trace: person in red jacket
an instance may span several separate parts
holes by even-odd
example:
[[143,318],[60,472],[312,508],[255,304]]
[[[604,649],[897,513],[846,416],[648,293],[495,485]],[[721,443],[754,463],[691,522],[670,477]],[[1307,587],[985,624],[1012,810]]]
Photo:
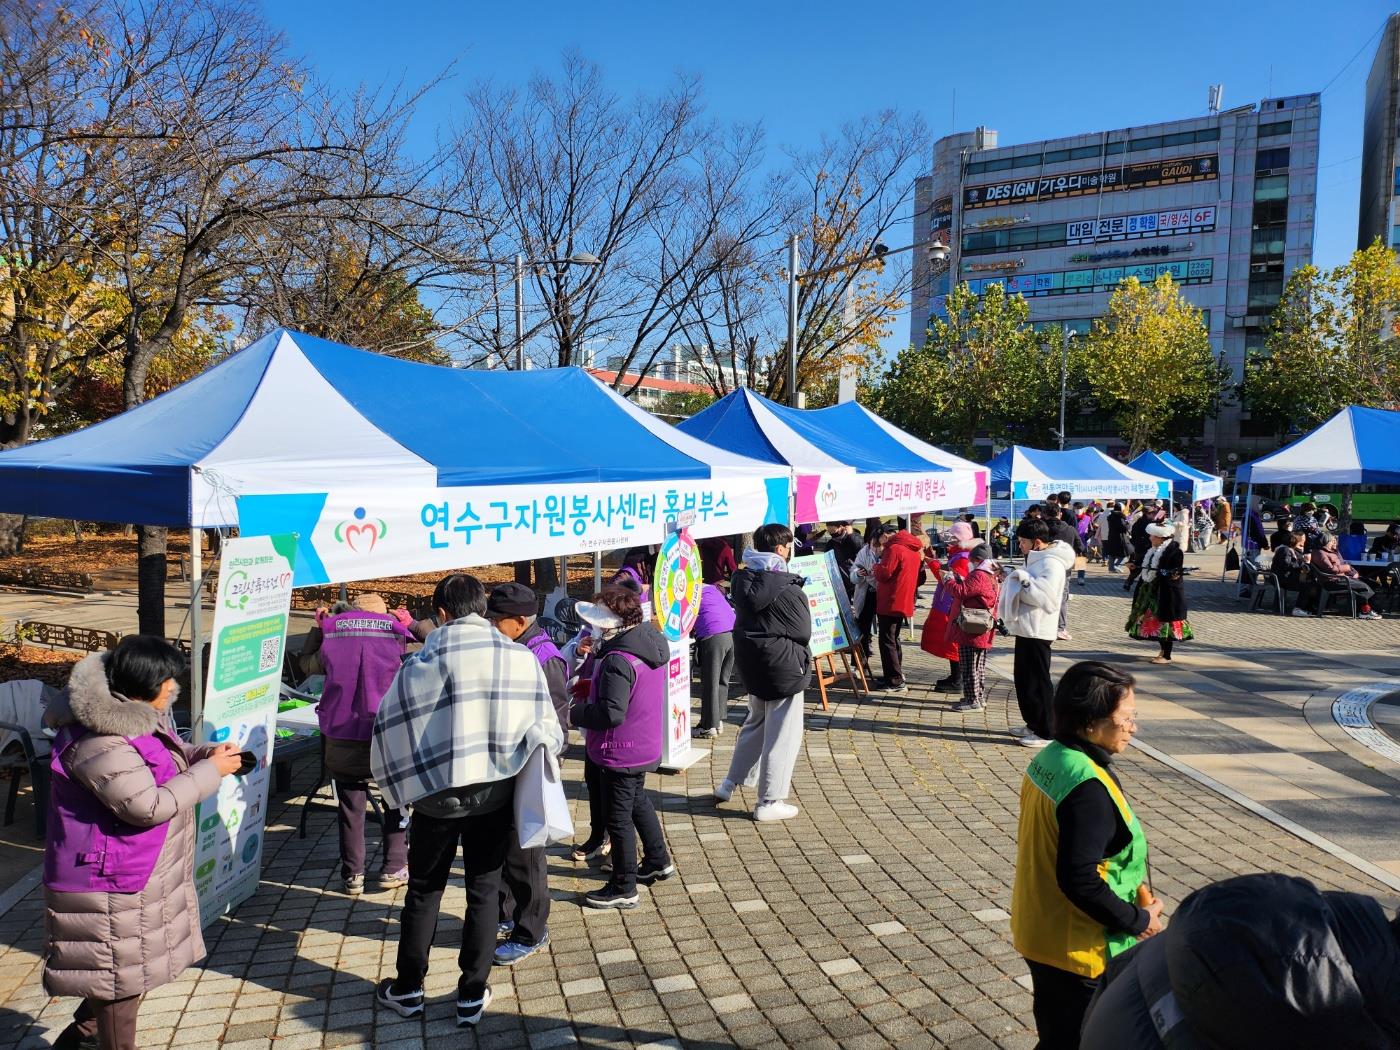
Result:
[[[963,687],[958,643],[948,638],[948,627],[952,613],[954,596],[946,585],[940,584],[934,595],[929,614],[921,634],[921,648],[935,657],[950,662],[950,674],[935,684],[935,692],[956,693]],[[957,579],[966,579],[970,570],[968,552],[976,542],[971,526],[967,522],[957,521],[948,530],[947,559],[940,569],[954,574]],[[930,567],[937,574],[939,567]]]
[[982,710],[985,706],[985,667],[987,655],[993,643],[995,628],[990,626],[986,631],[971,631],[960,628],[958,624],[959,614],[964,608],[989,610],[993,621],[998,604],[1000,586],[997,563],[992,559],[991,547],[979,542],[969,551],[965,562],[972,567],[963,579],[947,571],[942,577],[942,586],[948,589],[953,601],[946,629],[946,640],[958,648],[963,700],[953,706],[953,710],[961,712]]
[[902,693],[908,690],[903,672],[900,632],[905,620],[913,615],[920,568],[924,560],[924,547],[920,540],[907,531],[900,530],[887,541],[880,563],[875,568],[876,593],[879,646],[883,676],[883,688],[888,692]]

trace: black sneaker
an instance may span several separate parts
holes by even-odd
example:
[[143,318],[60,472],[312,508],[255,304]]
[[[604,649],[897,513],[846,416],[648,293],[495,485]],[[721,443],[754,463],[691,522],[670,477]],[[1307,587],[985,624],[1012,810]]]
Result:
[[663,865],[654,865],[644,862],[639,868],[637,875],[637,883],[650,886],[655,882],[664,881],[676,873],[675,865],[669,861]]
[[949,679],[940,680],[934,687],[934,691],[938,693],[960,693],[962,690],[962,684],[960,679]]
[[964,700],[953,705],[951,710],[955,712],[966,712],[983,710],[985,707],[985,703],[976,701]]
[[376,988],[376,1000],[379,1004],[389,1008],[403,1017],[411,1017],[421,1014],[424,1009],[424,992],[421,987],[415,991],[403,993],[395,992],[393,988],[395,979],[384,979]]
[[456,1004],[456,1022],[459,1027],[474,1026],[480,1022],[493,997],[489,984],[485,989],[481,998],[476,1000],[463,999],[459,994]]
[[623,891],[609,882],[603,887],[586,895],[583,901],[585,906],[596,909],[613,909],[630,910],[639,906],[639,897],[635,889],[629,893]]

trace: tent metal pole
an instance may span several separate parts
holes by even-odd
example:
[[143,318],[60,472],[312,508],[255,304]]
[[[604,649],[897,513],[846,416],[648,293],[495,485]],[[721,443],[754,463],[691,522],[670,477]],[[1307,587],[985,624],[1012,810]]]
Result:
[[601,551],[595,550],[593,554],[593,566],[594,594],[599,593],[602,589],[602,555]]
[[191,729],[193,742],[201,742],[201,730],[204,686],[201,615],[202,611],[202,534],[200,528],[190,527],[191,582],[190,610],[191,674]]
[[[1251,475],[1251,480],[1247,488],[1246,499],[1241,524],[1241,550],[1240,554],[1241,566],[1237,579],[1237,598],[1243,594],[1243,586],[1244,572],[1243,568],[1247,554],[1249,516],[1252,512],[1252,500],[1253,484]],[[1262,518],[1260,524],[1262,532]]]

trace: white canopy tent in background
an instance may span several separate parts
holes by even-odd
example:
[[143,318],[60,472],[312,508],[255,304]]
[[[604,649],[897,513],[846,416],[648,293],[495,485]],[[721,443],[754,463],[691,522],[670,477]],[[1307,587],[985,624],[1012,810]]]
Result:
[[1118,462],[1093,447],[1056,451],[1039,450],[1014,445],[989,461],[993,491],[1008,493],[1013,502],[1042,500],[1063,491],[1068,491],[1072,499],[1171,499],[1171,482]]
[[945,452],[897,428],[854,401],[811,411],[782,406],[747,389],[737,390],[678,425],[683,432],[734,453],[790,469],[794,475],[794,522],[801,523],[908,514],[984,505],[987,496],[988,468]]

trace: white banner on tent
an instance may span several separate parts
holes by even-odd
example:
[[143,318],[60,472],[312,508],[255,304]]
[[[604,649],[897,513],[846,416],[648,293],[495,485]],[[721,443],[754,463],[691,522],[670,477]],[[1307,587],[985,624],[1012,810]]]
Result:
[[328,492],[241,496],[238,501],[239,525],[244,535],[295,532],[300,536],[295,586],[367,579],[657,543],[665,539],[668,521],[688,521],[691,534],[698,537],[746,532],[768,522],[789,520],[787,477],[740,476],[698,481],[496,486],[411,489],[336,489]]
[[952,470],[921,473],[875,473],[833,472],[817,474],[798,474],[796,481],[796,520],[800,523],[836,520],[853,520],[874,516],[901,515],[983,504],[986,498],[986,486],[978,481],[987,477],[985,472]]
[[1144,481],[1097,479],[1080,480],[1066,479],[1046,479],[1044,480],[1013,481],[1011,496],[1018,501],[1045,499],[1062,491],[1069,491],[1072,499],[1138,499],[1171,498],[1171,483],[1164,479],[1152,482]]

